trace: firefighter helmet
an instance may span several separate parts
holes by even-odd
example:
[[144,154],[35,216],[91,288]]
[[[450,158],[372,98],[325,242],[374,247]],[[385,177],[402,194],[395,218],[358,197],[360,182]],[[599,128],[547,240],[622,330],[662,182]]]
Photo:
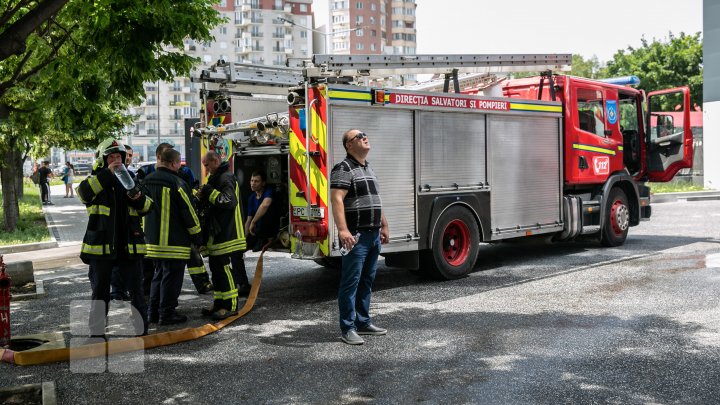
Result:
[[125,161],[126,153],[125,145],[120,141],[113,138],[108,138],[100,143],[95,153],[96,158],[95,163],[93,167],[94,170],[100,169],[107,166],[107,156],[114,153],[119,153],[123,162]]

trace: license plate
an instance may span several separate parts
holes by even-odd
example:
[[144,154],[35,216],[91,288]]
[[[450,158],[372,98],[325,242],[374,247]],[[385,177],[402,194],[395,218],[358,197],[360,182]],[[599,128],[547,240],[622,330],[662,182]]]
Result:
[[318,207],[311,207],[310,212],[309,216],[307,207],[293,207],[293,215],[297,217],[305,217],[320,218],[324,218],[325,212],[324,208]]

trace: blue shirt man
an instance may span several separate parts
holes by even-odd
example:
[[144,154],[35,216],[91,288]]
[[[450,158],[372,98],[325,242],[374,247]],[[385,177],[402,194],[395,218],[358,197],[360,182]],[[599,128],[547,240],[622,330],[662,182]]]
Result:
[[278,229],[278,217],[273,209],[273,188],[266,185],[265,173],[258,171],[254,171],[251,176],[250,185],[252,192],[248,198],[247,210],[248,212],[245,224],[245,228],[247,232],[248,247],[254,251],[259,251],[266,242],[276,236]]

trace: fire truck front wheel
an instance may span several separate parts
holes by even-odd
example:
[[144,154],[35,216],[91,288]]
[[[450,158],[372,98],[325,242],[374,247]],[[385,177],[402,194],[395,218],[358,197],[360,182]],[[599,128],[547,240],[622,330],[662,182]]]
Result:
[[628,234],[630,214],[630,208],[628,204],[628,200],[624,191],[618,187],[613,187],[609,193],[605,208],[606,216],[601,232],[600,241],[603,246],[613,247],[622,245],[625,241]]
[[474,216],[468,209],[460,206],[455,206],[446,210],[440,217],[434,229],[431,249],[422,253],[425,257],[422,263],[433,263],[430,274],[437,278],[450,280],[464,277],[470,273],[474,267],[479,251],[479,228]]

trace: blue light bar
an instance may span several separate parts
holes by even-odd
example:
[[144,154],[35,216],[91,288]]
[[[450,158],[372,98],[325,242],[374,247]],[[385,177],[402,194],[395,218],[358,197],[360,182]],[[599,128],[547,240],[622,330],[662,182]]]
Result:
[[599,81],[611,84],[620,85],[636,86],[640,84],[640,79],[634,75],[629,75],[631,76],[626,76],[613,78],[601,79]]

